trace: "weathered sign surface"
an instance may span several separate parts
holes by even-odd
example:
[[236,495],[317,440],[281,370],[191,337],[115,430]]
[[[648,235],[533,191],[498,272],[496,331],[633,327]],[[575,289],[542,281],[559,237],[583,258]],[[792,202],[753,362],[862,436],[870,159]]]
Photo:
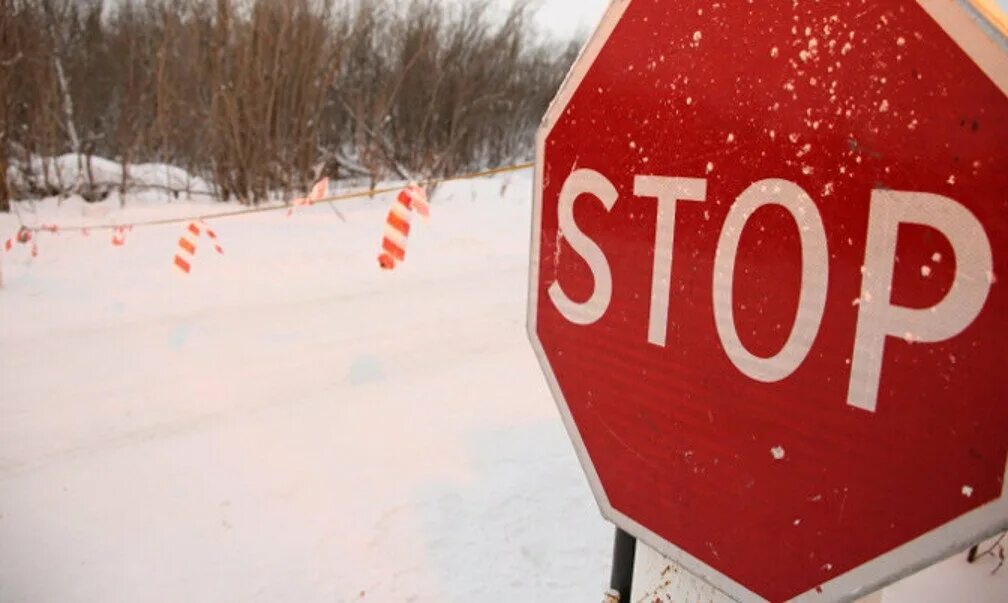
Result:
[[940,0],[745,2],[631,0],[614,2],[543,121],[538,144],[529,323],[531,337],[604,515],[736,599],[826,600],[854,598],[1008,525],[1008,500],[1004,487],[1008,442],[1008,382],[1004,349],[1008,326],[1008,294],[1000,280],[1008,271],[1008,63],[1002,39],[980,26],[963,3]]

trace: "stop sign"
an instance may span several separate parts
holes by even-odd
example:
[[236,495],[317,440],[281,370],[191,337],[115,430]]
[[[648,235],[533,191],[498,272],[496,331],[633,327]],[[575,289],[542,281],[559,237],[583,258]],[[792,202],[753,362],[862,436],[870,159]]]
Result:
[[614,1],[545,118],[538,139],[529,319],[530,336],[604,516],[741,600],[845,599],[870,591],[1008,526],[1008,501],[1004,486],[1008,453],[1008,381],[1003,350],[1008,329],[1008,296],[998,276],[1008,273],[1008,69],[1002,40],[958,2],[935,0],[766,2]]

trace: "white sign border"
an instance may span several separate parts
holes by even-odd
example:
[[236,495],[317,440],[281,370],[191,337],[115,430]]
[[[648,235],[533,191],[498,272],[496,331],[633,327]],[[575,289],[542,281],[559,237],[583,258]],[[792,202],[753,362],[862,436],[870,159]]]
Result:
[[[536,332],[544,170],[543,160],[546,139],[620,20],[632,0],[611,0],[604,16],[575,62],[546,113],[537,132],[527,318],[528,336],[557,405],[564,424],[603,516],[662,554],[677,561],[693,574],[740,602],[765,601],[762,597],[620,512],[611,505],[575,423]],[[946,558],[1008,528],[1008,469],[1006,469],[1001,498],[965,514],[921,536],[796,597],[792,602],[853,601]],[[963,0],[917,0],[921,6],[1004,93],[1008,96],[1008,55],[981,25]]]

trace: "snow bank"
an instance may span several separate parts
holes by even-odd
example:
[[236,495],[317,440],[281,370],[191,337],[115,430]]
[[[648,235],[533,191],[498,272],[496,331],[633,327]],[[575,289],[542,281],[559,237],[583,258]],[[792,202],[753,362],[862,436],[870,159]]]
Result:
[[[160,163],[131,164],[126,171],[131,192],[130,200],[136,202],[161,202],[173,199],[177,196],[173,191],[192,197],[212,197],[214,193],[212,185],[202,178],[190,174],[184,169]],[[18,162],[13,162],[8,171],[8,177],[16,189],[27,190],[32,188],[27,181],[30,177],[37,186],[42,186],[47,176],[49,183],[68,191],[76,188],[75,184],[88,182],[87,156],[75,154],[65,154],[60,156],[44,158],[37,156],[32,156],[30,169]],[[109,191],[117,190],[122,180],[123,168],[121,163],[93,155],[90,159],[90,174],[97,188]]]

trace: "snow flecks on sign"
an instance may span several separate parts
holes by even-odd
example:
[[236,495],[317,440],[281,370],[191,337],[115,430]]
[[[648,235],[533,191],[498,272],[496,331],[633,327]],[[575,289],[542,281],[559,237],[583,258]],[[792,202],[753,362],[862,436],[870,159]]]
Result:
[[777,58],[779,55],[779,51],[777,46],[775,46],[771,48],[770,55],[772,58]]
[[888,112],[889,108],[889,103],[887,99],[883,99],[879,105],[878,110],[880,112]]
[[935,252],[932,256],[932,261],[936,263],[940,263],[942,259],[942,257],[941,253],[937,252]]
[[726,143],[730,143],[734,142],[735,138],[734,134],[729,132],[726,138]]
[[920,270],[922,277],[929,277],[932,271],[930,266],[926,265],[921,265]]
[[706,167],[706,173],[709,174],[713,172],[714,168],[714,166],[713,162],[707,162]]
[[968,498],[972,496],[974,490],[973,489],[970,485],[964,485],[961,491],[962,495]]
[[785,449],[781,446],[775,446],[770,449],[770,453],[775,460],[782,460],[785,456]]
[[956,181],[956,178],[954,174],[952,174],[947,178],[947,183],[950,185],[954,185]]

